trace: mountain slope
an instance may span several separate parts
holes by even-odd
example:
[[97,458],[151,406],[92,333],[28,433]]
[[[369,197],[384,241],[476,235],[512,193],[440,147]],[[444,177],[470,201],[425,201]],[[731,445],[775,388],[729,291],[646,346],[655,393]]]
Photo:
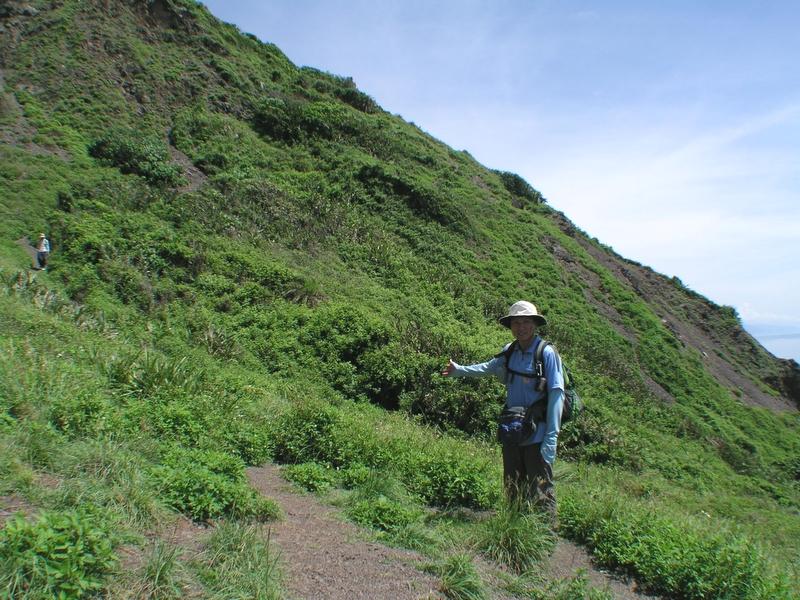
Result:
[[[597,547],[605,562],[650,578],[653,588],[675,592],[642,566],[602,550],[601,525],[614,522],[610,499],[619,496],[632,504],[630,526],[641,534],[647,521],[635,511],[653,511],[681,529],[685,516],[712,530],[734,531],[766,545],[785,571],[795,568],[799,521],[798,364],[773,358],[743,330],[732,308],[717,306],[682,285],[623,258],[580,231],[517,175],[489,170],[380,108],[348,79],[293,65],[279,50],[214,19],[202,6],[188,2],[7,2],[2,9],[2,168],[2,267],[11,272],[27,262],[13,240],[47,230],[55,249],[46,285],[123,332],[127,342],[173,358],[187,357],[239,385],[241,373],[260,373],[281,396],[331,401],[349,419],[346,401],[379,405],[480,444],[490,438],[500,390],[496,382],[450,382],[435,377],[448,355],[463,363],[494,355],[508,336],[495,322],[511,302],[524,297],[535,301],[551,323],[545,335],[554,341],[577,375],[588,408],[584,418],[564,431],[559,454],[581,473],[580,483],[565,484],[568,535]],[[588,510],[599,493],[609,514]],[[470,501],[479,505],[492,495],[480,492]]]

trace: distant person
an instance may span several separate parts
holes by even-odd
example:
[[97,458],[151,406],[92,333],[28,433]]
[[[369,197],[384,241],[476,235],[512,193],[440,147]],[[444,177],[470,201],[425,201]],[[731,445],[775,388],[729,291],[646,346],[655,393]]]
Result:
[[46,270],[48,260],[50,252],[50,244],[44,233],[40,233],[36,247],[37,255],[37,265],[39,270]]
[[540,355],[542,372],[536,373],[536,352],[543,339],[537,335],[537,328],[546,325],[546,320],[531,302],[519,301],[510,306],[508,314],[499,319],[500,324],[510,329],[515,341],[505,346],[502,352],[487,362],[465,366],[458,365],[451,359],[441,374],[448,377],[472,377],[497,376],[506,386],[505,416],[511,413],[524,414],[523,421],[527,420],[526,426],[514,436],[507,436],[508,427],[501,423],[498,433],[502,446],[504,481],[507,496],[513,501],[526,501],[539,506],[548,512],[554,527],[556,523],[556,500],[553,477],[553,469],[564,401],[564,380],[562,375],[561,360],[554,348],[547,344]]

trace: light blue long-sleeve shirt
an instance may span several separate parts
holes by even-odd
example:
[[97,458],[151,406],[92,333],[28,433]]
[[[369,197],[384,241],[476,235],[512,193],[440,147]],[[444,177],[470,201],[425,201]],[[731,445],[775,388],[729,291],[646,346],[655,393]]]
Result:
[[547,381],[546,394],[535,389],[538,380],[535,376],[535,351],[541,340],[537,335],[527,349],[520,349],[518,345],[509,358],[508,368],[519,373],[530,373],[531,378],[507,373],[505,360],[501,355],[483,363],[464,366],[454,363],[453,377],[476,377],[495,376],[507,386],[506,407],[519,406],[527,407],[546,398],[548,402],[546,421],[538,425],[535,433],[520,445],[528,445],[541,442],[541,453],[546,462],[553,465],[556,455],[557,443],[563,406],[564,386],[560,358],[552,346],[546,346],[543,355],[544,371]]

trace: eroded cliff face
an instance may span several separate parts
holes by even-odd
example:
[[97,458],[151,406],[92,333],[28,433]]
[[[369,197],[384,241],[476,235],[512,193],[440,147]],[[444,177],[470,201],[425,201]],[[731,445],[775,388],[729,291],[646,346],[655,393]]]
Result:
[[[722,307],[683,286],[677,279],[667,277],[647,267],[624,258],[590,239],[584,232],[580,231],[562,214],[557,214],[556,219],[561,229],[579,243],[582,248],[650,306],[684,349],[696,351],[702,358],[705,369],[722,385],[747,404],[779,411],[796,411],[800,405],[800,366],[794,360],[775,358],[752,336],[744,330],[731,307]],[[551,249],[554,256],[569,270],[579,273],[583,279],[591,284],[585,291],[586,299],[613,324],[616,330],[628,340],[635,340],[635,333],[627,328],[622,317],[604,295],[593,291],[600,288],[599,277],[572,258],[568,252],[553,242]],[[644,377],[653,395],[667,402],[675,401],[670,394],[649,377]]]

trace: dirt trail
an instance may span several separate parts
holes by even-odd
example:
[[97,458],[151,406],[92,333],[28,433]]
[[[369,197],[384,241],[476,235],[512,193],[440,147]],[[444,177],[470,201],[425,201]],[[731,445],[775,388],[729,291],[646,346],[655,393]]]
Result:
[[276,465],[266,465],[262,467],[248,469],[248,476],[252,485],[263,494],[275,500],[283,510],[284,518],[271,526],[272,538],[279,548],[288,592],[292,600],[309,599],[319,600],[402,599],[440,598],[437,580],[418,570],[423,558],[415,553],[386,547],[366,540],[359,528],[340,519],[333,508],[324,505],[312,496],[292,492],[289,484],[282,479]]
[[618,600],[657,600],[658,596],[651,596],[639,591],[635,583],[620,580],[599,569],[593,564],[590,556],[584,548],[566,540],[560,538],[548,564],[548,574],[555,579],[565,578],[575,576],[578,570],[584,570],[588,580],[593,587],[604,589],[612,593],[614,598]]
[[[343,600],[430,600],[444,598],[439,592],[439,581],[418,569],[424,559],[416,553],[387,547],[366,540],[363,531],[355,525],[342,521],[334,508],[323,504],[312,495],[298,493],[282,478],[276,465],[269,464],[262,467],[247,469],[250,482],[260,492],[278,502],[284,513],[283,520],[270,524],[271,538],[279,549],[288,600]],[[546,568],[547,575],[555,580],[573,577],[583,569],[592,587],[608,590],[617,600],[655,600],[659,597],[638,592],[635,584],[622,581],[595,567],[585,549],[565,540],[560,540]],[[160,538],[180,548],[184,561],[196,557],[202,550],[210,529],[180,518],[163,530],[147,536]],[[0,496],[0,529],[15,512],[31,515],[37,511],[18,496]],[[139,570],[145,559],[140,548],[125,546],[118,550],[125,570]],[[489,565],[479,560],[486,584],[491,588],[500,582],[487,571]],[[492,600],[509,600],[510,596],[498,589],[489,589]],[[186,588],[185,597],[199,597],[200,591]]]
[[37,252],[35,247],[30,244],[30,240],[26,237],[24,237],[17,240],[16,241],[17,244],[24,249],[31,259],[31,268],[35,268],[37,264]]
[[[252,485],[264,495],[273,499],[281,506],[285,517],[271,526],[272,539],[280,550],[287,590],[291,599],[338,600],[363,599],[381,600],[441,598],[436,579],[417,570],[424,558],[415,553],[386,547],[365,539],[362,530],[340,518],[334,508],[324,505],[312,495],[299,493],[281,477],[278,466],[269,464],[262,467],[248,469],[248,476]],[[594,566],[586,550],[565,540],[560,540],[546,568],[548,575],[554,579],[573,577],[582,568],[593,587],[608,590],[618,600],[653,600],[657,598],[637,591],[635,584],[619,580]],[[490,594],[495,600],[509,597],[494,589]]]

